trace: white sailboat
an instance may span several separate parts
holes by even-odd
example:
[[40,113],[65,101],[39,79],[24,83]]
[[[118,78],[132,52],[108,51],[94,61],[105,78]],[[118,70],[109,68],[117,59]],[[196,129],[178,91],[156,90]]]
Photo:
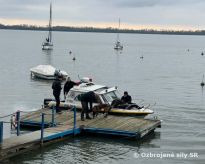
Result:
[[53,49],[52,36],[52,5],[50,2],[50,12],[49,27],[49,31],[48,36],[44,42],[43,42],[42,46],[42,50],[52,50]]
[[122,50],[123,49],[123,45],[120,43],[119,36],[120,22],[120,18],[119,20],[119,25],[118,30],[116,44],[115,42],[114,49],[117,50]]

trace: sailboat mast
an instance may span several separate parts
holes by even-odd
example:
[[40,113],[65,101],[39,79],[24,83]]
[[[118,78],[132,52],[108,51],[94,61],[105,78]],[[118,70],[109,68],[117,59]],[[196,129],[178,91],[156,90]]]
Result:
[[120,17],[119,19],[118,29],[117,32],[118,30],[117,35],[117,41],[119,41],[119,36],[120,24]]
[[52,42],[52,31],[51,33],[52,29],[52,3],[50,3],[50,13],[49,26],[49,42]]

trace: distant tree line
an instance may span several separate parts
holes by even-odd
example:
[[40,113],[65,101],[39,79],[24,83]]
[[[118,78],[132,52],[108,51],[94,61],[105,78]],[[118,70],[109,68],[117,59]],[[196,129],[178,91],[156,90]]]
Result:
[[[131,33],[150,34],[161,34],[180,35],[205,35],[205,30],[190,31],[186,31],[180,30],[182,31],[168,30],[159,30],[145,29],[137,30],[127,29],[123,29],[117,30],[119,29],[108,27],[110,28],[103,28],[85,27],[79,27],[61,26],[55,26],[51,28],[53,29],[51,30],[55,31],[74,32],[90,32],[109,33],[115,33],[119,32],[120,33]],[[49,29],[46,27],[30,25],[24,25],[26,24],[20,25],[6,25],[0,24],[0,29],[17,30],[30,30],[41,31],[45,31]]]

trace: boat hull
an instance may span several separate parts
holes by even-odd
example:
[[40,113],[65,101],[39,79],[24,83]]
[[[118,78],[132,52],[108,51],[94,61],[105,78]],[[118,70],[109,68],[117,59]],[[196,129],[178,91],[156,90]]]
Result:
[[31,71],[32,76],[33,76],[37,78],[49,80],[53,80],[56,78],[53,76],[45,75],[35,72]]
[[126,109],[112,108],[109,112],[109,114],[115,115],[126,116],[133,116],[144,117],[149,114],[153,114],[153,111],[152,110],[143,108],[138,110],[131,110],[133,109],[128,110]]
[[120,44],[120,42],[117,42],[114,47],[115,50],[123,50],[123,45]]
[[115,50],[123,50],[123,47],[114,47]]
[[53,44],[43,44],[42,46],[42,50],[53,50]]
[[[144,117],[148,115],[149,114],[153,114],[154,112],[152,110],[144,108],[140,109],[126,109],[112,108],[111,110],[110,108],[109,114],[113,115],[126,116],[127,116]],[[47,99],[47,101],[45,101],[46,99],[44,101],[44,106],[47,107],[51,108],[55,106],[56,106],[56,102],[51,100],[52,99]],[[71,105],[68,104],[64,102],[60,102],[60,106],[58,106],[62,109],[67,109],[71,108]],[[82,109],[78,107],[77,108],[80,112]]]

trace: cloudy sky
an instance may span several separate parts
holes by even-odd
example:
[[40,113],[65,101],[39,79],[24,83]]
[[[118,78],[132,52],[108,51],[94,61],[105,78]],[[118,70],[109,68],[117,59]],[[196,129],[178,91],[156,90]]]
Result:
[[[117,27],[119,17],[121,20],[121,28],[126,28],[139,29],[143,28],[163,29],[188,30],[205,29],[205,0],[52,0],[53,7],[53,24],[56,25],[81,26],[106,27]],[[24,24],[41,25],[45,26],[48,24],[49,12],[49,5],[51,0],[0,0],[0,23],[7,24]]]

